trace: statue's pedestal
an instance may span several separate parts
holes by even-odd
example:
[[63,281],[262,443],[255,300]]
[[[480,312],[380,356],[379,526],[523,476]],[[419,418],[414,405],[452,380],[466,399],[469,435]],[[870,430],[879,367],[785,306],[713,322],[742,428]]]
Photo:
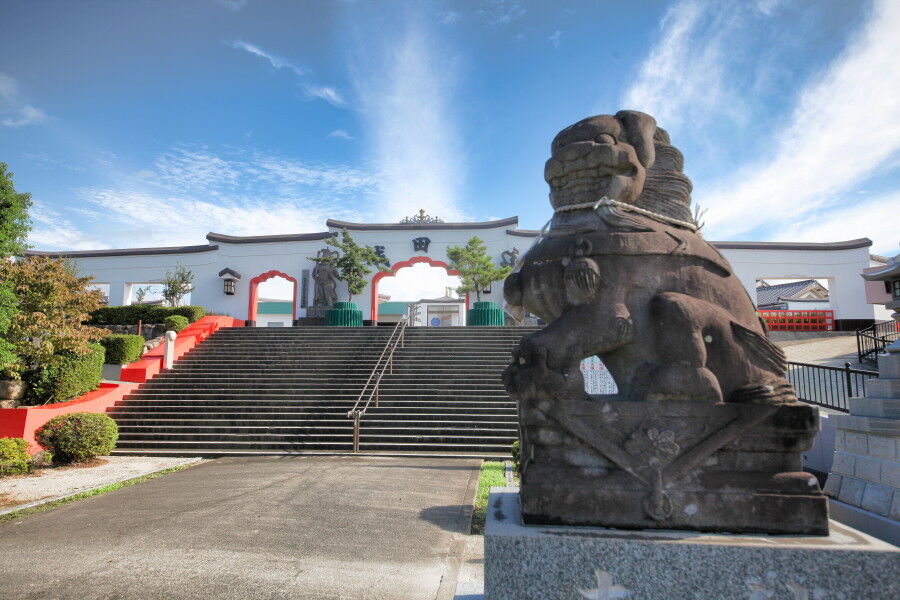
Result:
[[796,536],[748,534],[735,535],[659,530],[621,530],[593,527],[523,526],[517,488],[494,488],[489,499],[485,537],[485,600],[535,600],[632,598],[641,600],[752,599],[799,599],[864,598],[868,600],[900,597],[900,580],[897,576],[900,549],[834,521],[830,522],[830,536]]

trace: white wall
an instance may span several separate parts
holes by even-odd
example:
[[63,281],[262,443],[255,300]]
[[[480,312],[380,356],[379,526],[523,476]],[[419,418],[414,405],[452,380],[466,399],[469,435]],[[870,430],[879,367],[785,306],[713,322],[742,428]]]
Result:
[[754,248],[750,249],[720,249],[721,253],[729,261],[751,298],[755,300],[755,288],[757,279],[802,279],[811,278],[828,280],[830,310],[835,310],[835,319],[872,319],[874,315],[873,306],[867,303],[864,282],[860,274],[869,264],[869,246],[845,250],[787,250]]
[[[298,316],[306,316],[300,296],[302,292],[302,270],[314,268],[313,258],[326,244],[324,239],[239,243],[216,241],[217,249],[195,253],[93,257],[74,254],[81,275],[94,275],[97,282],[110,284],[110,305],[120,305],[130,301],[132,283],[161,281],[166,271],[181,263],[195,273],[192,303],[241,319],[247,318],[250,280],[268,270],[276,270],[296,279],[298,287]],[[859,273],[869,266],[869,247],[840,250],[773,249],[764,247],[720,249],[753,300],[757,280],[768,278],[809,278],[828,279],[830,296],[829,303],[837,319],[873,319],[873,306],[867,303],[864,282]],[[483,229],[429,229],[351,230],[351,235],[360,244],[385,246],[385,254],[392,265],[417,256],[425,256],[448,264],[447,247],[465,244],[470,237],[477,236],[485,242],[490,256],[499,264],[502,251],[516,247],[524,254],[535,238],[510,235],[507,231],[516,225],[507,223]],[[227,267],[241,274],[234,296],[225,296],[218,272]],[[371,319],[371,282],[354,300],[362,310],[364,319]],[[502,283],[498,281],[483,299],[503,304]],[[431,241],[427,252],[414,250],[413,238],[428,237]],[[339,282],[338,293],[341,300],[346,299],[346,284]],[[314,282],[310,280],[307,302],[313,303]]]
[[282,323],[283,326],[288,327],[292,326],[293,322],[293,317],[289,314],[282,315],[257,315],[256,324],[259,327],[265,327],[269,326],[269,323]]

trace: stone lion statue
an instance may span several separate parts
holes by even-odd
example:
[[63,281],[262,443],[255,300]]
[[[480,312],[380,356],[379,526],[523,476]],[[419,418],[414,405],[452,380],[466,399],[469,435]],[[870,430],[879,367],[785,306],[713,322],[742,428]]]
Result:
[[510,392],[529,395],[583,393],[579,362],[590,355],[599,355],[616,380],[621,396],[634,400],[690,397],[699,402],[783,403],[794,399],[792,387],[785,379],[785,354],[768,340],[767,331],[744,287],[720,253],[699,235],[690,210],[691,181],[683,174],[683,157],[651,116],[637,111],[622,110],[616,114],[590,117],[562,130],[553,141],[545,170],[554,216],[540,239],[523,258],[520,269],[504,282],[507,303],[521,306],[550,323],[545,329],[523,339],[504,378]]

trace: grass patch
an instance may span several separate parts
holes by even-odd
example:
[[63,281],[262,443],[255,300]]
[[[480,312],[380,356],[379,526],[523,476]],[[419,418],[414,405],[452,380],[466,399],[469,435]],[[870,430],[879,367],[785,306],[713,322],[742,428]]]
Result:
[[481,468],[475,500],[474,513],[473,513],[471,533],[479,535],[484,533],[485,520],[489,496],[490,488],[499,486],[506,487],[505,466],[505,462],[489,461],[483,461]]
[[101,487],[62,498],[40,505],[23,509],[0,515],[0,524],[22,517],[46,511],[71,502],[90,497],[95,496],[133,485],[171,473],[179,471],[198,464],[194,462],[168,468],[163,470]]

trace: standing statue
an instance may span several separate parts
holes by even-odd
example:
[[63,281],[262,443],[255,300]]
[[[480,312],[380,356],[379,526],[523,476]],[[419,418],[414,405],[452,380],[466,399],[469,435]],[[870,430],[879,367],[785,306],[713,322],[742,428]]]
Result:
[[[312,272],[312,276],[315,282],[314,306],[322,306],[329,307],[337,301],[337,286],[338,280],[336,266],[331,262],[317,262]],[[318,258],[332,257],[337,258],[339,254],[337,251],[324,248],[317,252]]]
[[[634,110],[587,118],[561,131],[554,139],[545,169],[554,215],[542,235],[504,284],[507,303],[521,306],[549,323],[543,330],[523,338],[504,377],[507,388],[520,405],[523,480],[521,494],[524,518],[531,522],[784,533],[827,533],[827,506],[813,476],[801,472],[801,453],[810,447],[817,430],[817,409],[798,402],[786,377],[786,355],[771,341],[744,287],[720,253],[701,237],[690,210],[691,181],[682,173],[683,157],[651,116]],[[617,396],[588,396],[584,391],[580,360],[598,354],[617,382]]]

